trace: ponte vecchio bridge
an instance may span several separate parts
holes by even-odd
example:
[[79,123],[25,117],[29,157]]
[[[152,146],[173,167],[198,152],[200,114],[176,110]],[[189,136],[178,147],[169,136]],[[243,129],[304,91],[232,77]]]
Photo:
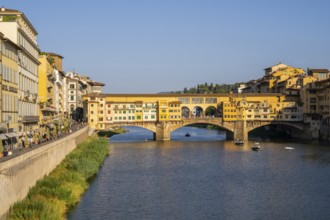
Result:
[[285,126],[295,132],[304,130],[303,115],[302,108],[294,102],[286,101],[284,94],[277,94],[272,93],[268,94],[91,94],[84,96],[84,100],[89,126],[96,130],[107,130],[113,127],[124,126],[137,126],[153,131],[155,140],[170,140],[170,136],[171,132],[181,127],[194,124],[207,124],[214,125],[226,131],[227,139],[240,139],[247,140],[249,132],[257,128],[271,124]]

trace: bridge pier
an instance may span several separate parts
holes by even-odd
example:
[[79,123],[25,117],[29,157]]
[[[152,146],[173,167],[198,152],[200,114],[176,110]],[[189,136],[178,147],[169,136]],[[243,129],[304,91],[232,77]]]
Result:
[[234,133],[230,131],[226,131],[226,140],[234,140]]
[[246,141],[248,141],[248,134],[246,120],[239,120],[241,121],[237,121],[235,122],[234,133],[234,139],[240,139]]
[[161,141],[165,141],[170,140],[170,134],[168,123],[164,122],[159,122],[161,123],[157,123],[156,128],[156,133],[154,133],[154,140]]

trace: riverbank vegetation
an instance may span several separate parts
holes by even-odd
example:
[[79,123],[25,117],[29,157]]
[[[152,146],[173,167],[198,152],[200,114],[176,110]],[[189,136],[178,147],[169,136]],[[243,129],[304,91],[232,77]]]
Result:
[[204,128],[206,129],[213,130],[221,130],[221,128],[215,125],[209,124],[194,124],[190,125],[187,126],[191,127]]
[[38,181],[36,185],[31,189],[26,198],[22,201],[14,204],[9,213],[8,219],[63,219],[68,209],[72,207],[79,202],[81,196],[88,187],[88,183],[91,177],[97,173],[103,161],[108,154],[108,141],[104,138],[91,137],[80,144],[63,160],[61,164],[54,169],[49,175]]
[[108,138],[113,136],[113,135],[125,133],[128,131],[124,128],[122,127],[118,127],[116,128],[115,128],[111,130],[104,131],[100,131],[96,134],[100,137],[106,137]]
[[217,84],[209,83],[211,84],[206,83],[204,84],[196,84],[198,85],[190,88],[185,87],[183,90],[183,93],[194,94],[213,94],[226,93],[230,93],[233,89],[237,89],[242,83],[226,84]]

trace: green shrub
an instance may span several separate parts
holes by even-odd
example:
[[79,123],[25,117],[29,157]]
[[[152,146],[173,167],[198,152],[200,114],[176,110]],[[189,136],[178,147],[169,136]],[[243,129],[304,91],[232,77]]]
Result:
[[125,133],[127,132],[127,130],[121,127],[117,128],[113,129],[115,130],[101,131],[100,131],[97,133],[99,137],[112,137],[113,135]]
[[13,208],[11,209],[10,214],[8,218],[9,220],[34,219],[62,219],[63,215],[66,211],[65,203],[61,201],[53,199],[53,200],[40,196],[39,196],[32,199],[26,199],[21,202],[15,204]]
[[5,22],[9,22],[16,21],[16,16],[14,15],[6,15],[8,16],[3,16],[2,21]]

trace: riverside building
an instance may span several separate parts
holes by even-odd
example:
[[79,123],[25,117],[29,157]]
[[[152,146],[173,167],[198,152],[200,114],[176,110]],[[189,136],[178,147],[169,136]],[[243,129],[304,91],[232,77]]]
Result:
[[18,75],[17,79],[18,87],[18,123],[19,131],[30,131],[37,128],[39,119],[38,111],[38,65],[40,64],[38,60],[39,54],[39,50],[37,42],[37,32],[26,16],[21,11],[9,9],[2,7],[0,10],[0,31],[9,39],[21,48],[18,52]]
[[52,59],[46,53],[42,53],[39,58],[39,62],[41,63],[39,67],[39,85],[38,89],[39,93],[39,111],[40,125],[44,125],[52,123],[56,116],[55,99],[55,71],[52,65],[53,63]]
[[63,57],[60,55],[53,53],[47,53],[52,63],[52,65],[54,69],[55,76],[54,81],[54,99],[55,115],[55,119],[53,119],[57,121],[61,124],[66,114],[66,112],[64,108],[66,86],[67,86],[64,79],[65,79],[65,73],[62,68],[62,61]]
[[[18,55],[19,47],[9,39],[5,37],[1,32],[0,35],[0,96],[1,98],[0,107],[1,112],[0,117],[0,133],[10,133],[18,131]],[[1,137],[5,138],[4,136]]]

